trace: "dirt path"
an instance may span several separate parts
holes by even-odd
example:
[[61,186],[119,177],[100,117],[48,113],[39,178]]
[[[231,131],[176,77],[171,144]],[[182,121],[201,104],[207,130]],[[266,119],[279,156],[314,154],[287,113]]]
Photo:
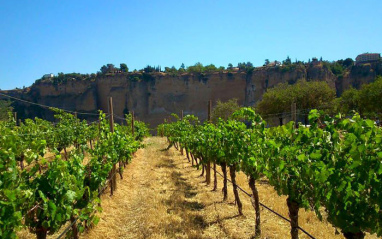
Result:
[[[101,220],[97,226],[80,237],[92,239],[99,238],[232,238],[232,236],[227,236],[216,216],[205,210],[207,206],[215,210],[214,202],[208,195],[203,201],[207,200],[209,204],[206,204],[196,196],[204,191],[210,189],[203,185],[203,178],[199,177],[200,172],[190,166],[185,157],[172,149],[166,151],[162,150],[167,146],[164,138],[152,137],[145,140],[146,148],[139,150],[133,160],[124,171],[124,179],[118,182],[118,188],[112,199],[107,194],[102,197],[102,206],[105,210],[100,214]],[[231,218],[237,217],[234,211]]]

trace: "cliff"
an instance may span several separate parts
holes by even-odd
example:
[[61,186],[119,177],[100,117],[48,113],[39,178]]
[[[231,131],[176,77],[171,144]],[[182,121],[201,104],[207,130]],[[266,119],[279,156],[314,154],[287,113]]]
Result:
[[[362,84],[373,81],[378,74],[382,74],[382,63],[353,66],[344,76],[338,77],[333,74],[328,67],[319,64],[294,65],[290,67],[262,67],[256,68],[251,72],[222,72],[195,74],[188,73],[178,74],[154,73],[120,73],[97,76],[94,80],[73,80],[60,84],[43,81],[38,81],[29,88],[22,90],[3,91],[3,93],[40,104],[67,109],[72,111],[96,113],[98,109],[108,112],[108,97],[113,97],[114,109],[115,114],[122,117],[129,112],[134,111],[136,117],[150,124],[152,128],[156,126],[172,113],[180,113],[181,109],[186,114],[193,114],[204,120],[207,116],[207,103],[210,99],[214,102],[218,100],[225,101],[236,97],[241,105],[252,106],[261,99],[264,92],[280,83],[292,84],[299,80],[304,79],[308,81],[325,81],[332,87],[336,89],[338,95],[350,87],[359,88]],[[35,105],[15,101],[14,106],[20,118],[30,118],[35,116],[51,120],[53,119],[52,113],[48,110]],[[94,119],[97,116],[83,115],[78,116],[83,118]],[[116,118],[116,122],[122,122]]]

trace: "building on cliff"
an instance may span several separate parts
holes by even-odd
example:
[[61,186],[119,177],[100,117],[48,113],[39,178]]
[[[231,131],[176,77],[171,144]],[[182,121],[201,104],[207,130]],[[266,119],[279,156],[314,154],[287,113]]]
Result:
[[44,74],[43,77],[45,79],[49,79],[54,77],[54,74],[52,73],[48,74]]
[[366,63],[375,62],[379,61],[381,58],[380,53],[363,53],[365,54],[361,54],[356,57],[356,65]]

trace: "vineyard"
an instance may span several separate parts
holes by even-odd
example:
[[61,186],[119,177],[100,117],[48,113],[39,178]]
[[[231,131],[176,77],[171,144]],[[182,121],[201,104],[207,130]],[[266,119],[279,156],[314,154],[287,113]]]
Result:
[[251,109],[243,108],[238,111],[228,120],[221,120],[216,124],[208,123],[201,124],[195,116],[187,116],[172,123],[166,123],[158,126],[158,134],[167,136],[169,147],[173,146],[186,154],[191,164],[202,168],[202,174],[206,176],[206,181],[209,185],[212,169],[214,180],[214,190],[217,182],[216,165],[220,166],[223,173],[223,201],[228,197],[228,170],[230,175],[238,213],[242,215],[242,205],[236,182],[236,172],[246,173],[251,191],[252,203],[256,213],[256,217],[254,234],[259,237],[261,233],[259,194],[255,183],[264,177],[278,194],[287,196],[286,202],[289,210],[291,238],[297,238],[300,230],[312,237],[298,225],[298,215],[300,207],[314,211],[319,219],[323,217],[342,233],[345,238],[364,238],[366,233],[382,235],[381,218],[381,210],[382,202],[381,193],[382,165],[381,161],[382,155],[381,149],[382,131],[372,120],[362,119],[358,114],[351,118],[345,118],[340,115],[333,118],[321,115],[318,111],[312,110],[309,116],[310,127],[297,125],[293,122],[283,126],[268,128],[262,118]]
[[[193,115],[179,117],[175,115],[176,121],[158,126],[158,135],[166,136],[168,145],[166,150],[156,143],[155,149],[149,149],[150,154],[145,153],[138,169],[131,168],[133,174],[126,180],[130,183],[119,186],[130,196],[119,195],[115,215],[106,214],[108,218],[102,218],[103,204],[100,197],[107,191],[114,197],[117,187],[117,175],[122,181],[124,172],[137,150],[142,147],[144,137],[149,135],[147,126],[142,122],[134,121],[134,115],[127,115],[123,118],[113,115],[112,106],[109,114],[99,113],[99,119],[93,122],[81,121],[75,113],[54,109],[56,121],[52,123],[38,118],[17,123],[10,114],[9,120],[0,122],[0,205],[0,238],[17,238],[21,231],[27,230],[38,238],[46,238],[49,234],[57,238],[79,238],[81,233],[97,238],[124,237],[131,234],[131,238],[173,238],[209,238],[204,230],[212,230],[218,222],[221,229],[214,229],[215,237],[237,238],[224,224],[218,213],[217,202],[213,202],[217,219],[209,222],[211,215],[199,216],[196,212],[203,211],[210,196],[202,203],[189,200],[197,195],[211,195],[205,191],[196,191],[196,186],[190,186],[181,175],[182,168],[177,167],[168,151],[173,147],[188,159],[191,169],[198,168],[208,185],[213,184],[213,192],[218,192],[219,176],[222,180],[222,203],[228,201],[230,197],[228,188],[232,186],[238,216],[226,216],[227,220],[242,221],[246,203],[240,195],[249,196],[255,215],[248,220],[253,224],[252,237],[271,234],[263,231],[261,215],[268,211],[290,224],[291,239],[298,238],[301,233],[307,238],[316,238],[298,224],[300,208],[314,212],[318,219],[327,221],[346,238],[364,238],[366,234],[382,235],[381,222],[381,203],[382,153],[381,149],[382,131],[372,120],[363,119],[357,114],[350,119],[340,115],[331,118],[314,109],[309,114],[310,127],[292,122],[282,126],[268,128],[265,121],[249,107],[238,110],[227,120],[220,119],[214,124],[209,121],[202,123]],[[288,218],[259,201],[264,188],[258,189],[260,182],[266,182],[277,194],[285,196]],[[95,227],[100,221],[105,224],[112,217],[117,226],[113,236],[98,235]],[[113,117],[124,119],[128,126],[114,124]],[[242,173],[247,177],[247,186],[240,185],[243,181]],[[148,224],[129,225],[137,220]],[[154,145],[158,139],[151,139]],[[239,229],[233,224],[233,231]],[[122,221],[122,225],[115,222]]]
[[100,197],[109,184],[111,195],[116,189],[116,178],[118,174],[122,177],[124,168],[131,160],[134,153],[142,146],[141,142],[144,136],[148,135],[148,129],[144,123],[138,121],[130,128],[131,114],[126,117],[128,127],[113,123],[113,114],[106,115],[100,111],[99,120],[89,123],[78,119],[75,115],[53,108],[57,120],[53,123],[37,118],[33,120],[28,119],[18,125],[12,117],[7,121],[0,121],[0,238],[16,238],[17,232],[25,227],[39,238],[46,238],[48,234],[53,234],[63,229],[63,225],[68,225],[58,238],[64,237],[77,238],[85,229],[97,224],[99,220],[97,213],[102,210]]

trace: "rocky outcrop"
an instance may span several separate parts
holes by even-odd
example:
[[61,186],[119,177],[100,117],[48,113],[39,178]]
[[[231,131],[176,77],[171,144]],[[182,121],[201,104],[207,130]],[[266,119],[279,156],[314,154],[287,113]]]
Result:
[[[373,81],[378,74],[382,74],[381,64],[355,66],[339,80],[329,69],[320,64],[294,65],[290,67],[260,67],[249,73],[243,72],[220,72],[200,74],[182,73],[184,74],[146,73],[122,73],[99,76],[94,80],[68,81],[63,84],[54,84],[50,82],[39,81],[26,90],[17,90],[4,92],[15,97],[45,105],[62,108],[73,111],[95,113],[100,109],[107,113],[108,109],[108,97],[113,97],[114,112],[118,116],[122,117],[133,110],[137,118],[150,124],[153,129],[172,113],[180,113],[181,109],[186,114],[193,114],[204,120],[207,116],[207,103],[210,99],[214,102],[218,100],[225,101],[236,97],[241,105],[252,106],[261,100],[263,94],[269,89],[280,83],[293,84],[299,80],[304,79],[308,81],[326,81],[331,87],[336,88],[338,95],[350,87],[359,87],[364,83]],[[15,107],[20,118],[41,117],[47,119],[53,119],[52,112],[41,107],[20,102],[15,102]],[[89,115],[78,115],[84,118],[89,118]],[[116,121],[122,122],[117,116]]]
[[345,74],[344,77],[338,79],[336,83],[337,95],[341,95],[343,91],[344,91],[352,87],[358,89],[364,84],[370,83],[373,82],[378,75],[382,75],[382,63],[378,62],[380,63],[370,63],[359,65],[353,66],[350,70],[350,71]]

